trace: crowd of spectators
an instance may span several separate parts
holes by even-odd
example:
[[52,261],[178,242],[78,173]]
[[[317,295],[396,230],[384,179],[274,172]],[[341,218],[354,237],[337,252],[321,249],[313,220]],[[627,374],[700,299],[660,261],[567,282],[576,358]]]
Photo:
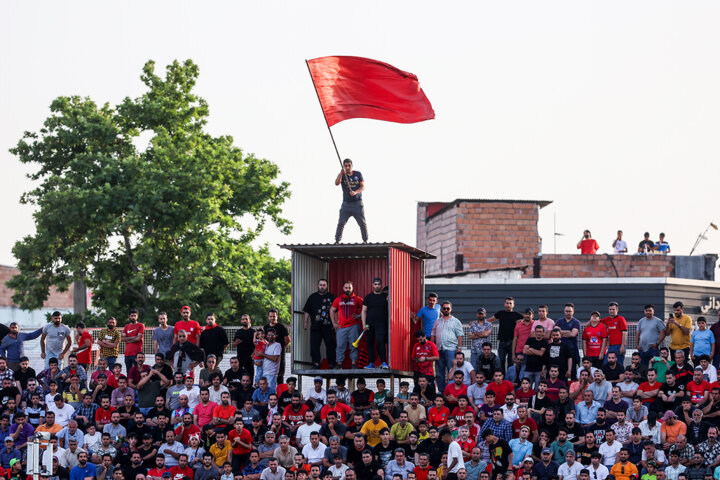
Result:
[[[629,330],[616,302],[609,303],[606,317],[594,311],[584,329],[574,314],[574,306],[568,302],[560,318],[552,320],[546,305],[516,313],[514,299],[506,298],[503,308],[489,316],[482,306],[469,326],[470,358],[466,360],[459,321],[452,313],[452,304],[430,293],[427,306],[412,315],[416,341],[412,347],[413,381],[401,381],[394,396],[382,377],[370,389],[364,376],[348,376],[332,369],[332,385],[320,376],[304,392],[294,377],[284,379],[280,362],[291,339],[272,309],[263,328],[254,328],[247,314],[232,341],[211,313],[205,316],[205,328],[192,319],[189,307],[181,308],[181,319],[171,326],[164,312],[152,334],[153,361],[145,357],[144,327],[133,309],[121,331],[113,317],[97,335],[100,356],[97,368],[90,364],[93,339],[80,322],[73,342],[58,312],[47,327],[22,335],[15,324],[0,330],[0,406],[1,473],[11,480],[25,478],[28,439],[37,431],[52,434],[43,456],[52,456],[53,469],[42,480],[503,480],[709,480],[720,477],[720,385],[717,378],[716,337],[720,336],[720,321],[708,328],[705,317],[693,322],[679,301],[667,321],[656,317],[653,305],[647,305],[636,332],[637,350],[626,360]],[[338,331],[340,314],[355,319],[366,331],[367,310],[346,309],[333,301],[318,303]],[[46,368],[36,374],[24,353],[24,343],[39,337]],[[226,372],[217,366],[230,343],[237,349]],[[493,322],[498,324],[497,350],[490,341]],[[383,377],[384,368],[373,368],[367,375]],[[374,296],[382,293],[380,282],[374,282]],[[319,344],[328,340],[321,335],[310,338]],[[118,362],[124,341],[124,363]]]
[[[665,239],[665,233],[659,233],[659,240],[656,242],[650,239],[650,232],[645,232],[643,238],[639,243],[635,253],[639,255],[658,254],[666,255],[671,253],[670,245]],[[585,230],[582,237],[577,244],[577,248],[584,255],[596,254],[600,248],[598,242],[593,238],[589,230]],[[612,241],[612,254],[619,255],[627,254],[629,251],[627,242],[623,238],[623,231],[618,229],[616,238]]]

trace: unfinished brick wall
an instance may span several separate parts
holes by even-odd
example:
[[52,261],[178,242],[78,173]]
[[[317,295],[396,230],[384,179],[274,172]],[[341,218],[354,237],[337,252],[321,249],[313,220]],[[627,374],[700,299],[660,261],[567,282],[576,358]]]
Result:
[[532,269],[528,268],[525,273],[524,278],[565,278],[598,277],[674,277],[674,257],[662,255],[594,255],[548,254],[537,257]]
[[[46,308],[73,309],[73,286],[71,285],[67,292],[59,292],[55,287],[51,287],[49,296],[44,305]],[[18,268],[7,266],[0,266],[0,306],[17,306],[12,302],[11,298],[14,292],[6,286],[6,282],[19,272]]]
[[537,229],[539,207],[537,203],[521,203],[509,201],[461,201],[450,204],[434,203],[422,203],[418,204],[417,229],[417,244],[419,248],[437,256],[437,260],[431,260],[426,263],[426,274],[449,273],[460,271],[477,270],[516,266],[524,267],[533,264],[533,258],[540,253],[540,239]]

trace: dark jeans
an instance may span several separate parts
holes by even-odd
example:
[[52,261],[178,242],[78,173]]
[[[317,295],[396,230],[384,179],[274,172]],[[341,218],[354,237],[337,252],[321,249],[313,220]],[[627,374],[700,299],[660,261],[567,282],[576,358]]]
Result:
[[383,363],[387,363],[387,332],[388,328],[387,325],[375,325],[368,323],[369,330],[366,333],[368,354],[370,363],[375,363],[375,351],[377,348],[377,354]]
[[286,349],[284,345],[283,344],[282,351],[280,357],[280,361],[279,368],[277,376],[277,383],[278,385],[284,383],[285,364],[286,362],[285,358],[286,356]]
[[368,235],[364,212],[364,206],[361,200],[355,202],[343,202],[340,211],[335,237],[335,241],[338,243],[341,241],[343,232],[345,225],[349,219],[351,217],[355,218],[360,228],[363,243],[368,241]]
[[253,360],[252,355],[237,355],[240,370],[244,372],[249,374],[251,381],[254,379],[254,364]]
[[335,331],[331,325],[315,328],[311,327],[310,334],[310,341],[311,359],[314,364],[321,364],[321,343],[324,342],[325,344],[326,355],[331,367],[335,365],[336,361],[336,338]]
[[136,365],[135,356],[127,356],[127,354],[124,358],[126,369],[125,375],[129,374],[130,369],[134,366]]
[[498,340],[498,356],[500,360],[501,366],[501,371],[506,372],[506,365],[512,365],[513,363],[512,340],[502,341]]
[[641,358],[641,364],[645,365],[646,367],[649,366],[650,360],[655,357],[659,355],[659,349],[648,348],[646,351],[638,350],[637,351]]

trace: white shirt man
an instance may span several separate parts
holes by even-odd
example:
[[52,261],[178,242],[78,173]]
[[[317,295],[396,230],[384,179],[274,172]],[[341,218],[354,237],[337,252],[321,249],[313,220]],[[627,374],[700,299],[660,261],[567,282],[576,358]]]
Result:
[[585,467],[579,462],[575,461],[575,455],[574,451],[570,450],[565,454],[566,462],[559,466],[558,475],[560,480],[577,480],[577,477],[582,469]]
[[616,457],[622,447],[622,445],[614,439],[614,432],[608,431],[606,434],[606,440],[600,446],[598,451],[602,456],[602,462],[608,469],[612,467],[616,462]]

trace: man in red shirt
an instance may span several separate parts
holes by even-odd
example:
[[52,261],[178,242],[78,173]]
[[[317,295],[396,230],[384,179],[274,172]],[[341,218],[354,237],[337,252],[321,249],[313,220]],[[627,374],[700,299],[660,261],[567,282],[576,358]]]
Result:
[[182,444],[188,445],[190,437],[197,434],[199,438],[201,431],[199,427],[193,423],[193,415],[190,413],[185,413],[182,418],[182,420],[174,430],[177,437]]
[[103,427],[111,422],[111,413],[117,410],[110,405],[110,397],[106,395],[101,397],[100,404],[100,408],[97,409],[95,415],[95,421],[96,427],[99,432],[103,431]]
[[706,404],[709,398],[709,393],[711,389],[710,383],[703,379],[703,369],[699,366],[694,369],[693,376],[693,380],[687,384],[686,389],[687,393],[689,396],[693,405]]
[[148,471],[147,478],[154,480],[161,480],[164,473],[170,471],[165,465],[165,459],[164,455],[157,455],[155,458],[156,467]]
[[591,233],[589,230],[585,230],[581,239],[578,243],[577,248],[581,250],[581,254],[586,255],[591,254],[595,254],[599,250],[599,246],[595,239],[591,238]]
[[467,412],[474,413],[473,408],[469,406],[469,399],[466,394],[458,395],[457,405],[451,412],[451,416],[455,417],[458,426],[465,425],[466,421],[465,416]]
[[423,330],[420,330],[415,333],[416,342],[413,346],[412,359],[415,364],[414,376],[415,384],[417,384],[420,377],[425,377],[430,383],[434,383],[434,362],[439,360],[439,351],[435,343],[427,339]]
[[428,409],[427,414],[427,421],[432,425],[438,428],[446,426],[447,422],[450,412],[448,408],[444,406],[444,400],[442,395],[438,394],[435,398],[434,402],[434,406]]
[[[358,322],[362,323],[361,318],[362,308],[363,302],[362,298],[353,293],[353,283],[350,281],[346,281],[343,286],[344,294],[336,298],[333,302],[330,312],[331,320],[336,331],[336,369],[343,369],[342,364],[344,360],[346,348],[350,347],[351,367],[353,369],[357,368],[358,350],[353,344],[360,334],[360,328]],[[365,326],[363,323],[362,327],[364,331]]]
[[640,396],[644,404],[649,407],[653,404],[662,385],[660,382],[657,382],[657,372],[652,368],[647,374],[648,381],[641,383],[638,388],[637,395]]
[[122,341],[126,343],[125,352],[124,350],[126,371],[128,373],[136,363],[135,358],[136,354],[143,351],[143,338],[145,327],[142,323],[138,322],[139,314],[138,310],[132,309],[129,314],[129,323],[123,328]]
[[77,355],[78,363],[87,371],[89,371],[90,364],[92,363],[92,343],[93,343],[91,334],[87,332],[86,327],[84,322],[78,322],[76,329],[77,333],[76,338],[78,345],[71,350]]
[[537,424],[534,419],[528,416],[527,407],[524,405],[518,405],[517,412],[518,418],[512,422],[513,438],[519,438],[520,434],[520,429],[526,425],[530,430],[529,440],[532,442],[536,441],[539,434]]
[[623,366],[627,341],[627,336],[628,332],[626,319],[622,316],[618,315],[619,310],[619,306],[617,302],[609,302],[608,309],[609,316],[602,319],[602,322],[607,328],[609,339],[607,351],[605,357],[604,363],[607,363],[607,353],[613,352],[617,353],[618,363]]
[[598,311],[593,311],[588,324],[584,329],[582,334],[583,350],[584,354],[591,359],[593,367],[597,368],[601,368],[608,339],[607,327],[600,322],[600,315]]
[[182,320],[179,320],[174,326],[174,343],[177,343],[177,334],[183,329],[187,334],[189,341],[197,345],[202,329],[198,322],[190,318],[191,314],[191,308],[188,306],[183,306],[180,312]]
[[209,389],[204,387],[200,389],[199,402],[193,410],[193,419],[195,424],[199,427],[209,425],[212,421],[214,411],[218,404],[209,400]]
[[348,421],[349,417],[353,411],[351,407],[341,402],[337,402],[337,396],[335,390],[329,390],[327,393],[327,403],[321,410],[321,420],[326,420],[328,413],[334,411],[337,413],[339,421],[344,424]]
[[442,393],[447,403],[448,409],[453,409],[457,406],[457,402],[460,395],[467,395],[468,386],[464,384],[464,373],[460,370],[456,370],[453,376],[454,382],[447,385]]
[[495,393],[495,400],[497,404],[501,405],[505,403],[505,398],[507,394],[514,391],[514,386],[511,381],[504,380],[504,375],[502,371],[496,371],[493,375],[493,382],[487,386],[486,392],[491,391]]
[[291,428],[292,432],[294,433],[297,427],[306,422],[304,416],[309,408],[305,403],[301,403],[301,395],[297,392],[292,395],[291,404],[286,406],[283,412],[283,422],[287,423]]
[[469,460],[471,456],[472,449],[476,446],[476,442],[469,437],[469,428],[466,426],[460,426],[458,430],[459,433],[457,441],[461,448],[464,460]]
[[170,468],[170,472],[172,476],[172,480],[182,480],[186,476],[192,480],[194,477],[194,471],[188,467],[188,455],[184,454],[180,454],[178,458],[178,465]]
[[242,419],[238,416],[234,423],[234,428],[229,432],[228,436],[232,449],[232,458],[233,470],[236,472],[240,472],[243,465],[247,463],[248,456],[252,449],[253,436],[250,431],[244,428]]

